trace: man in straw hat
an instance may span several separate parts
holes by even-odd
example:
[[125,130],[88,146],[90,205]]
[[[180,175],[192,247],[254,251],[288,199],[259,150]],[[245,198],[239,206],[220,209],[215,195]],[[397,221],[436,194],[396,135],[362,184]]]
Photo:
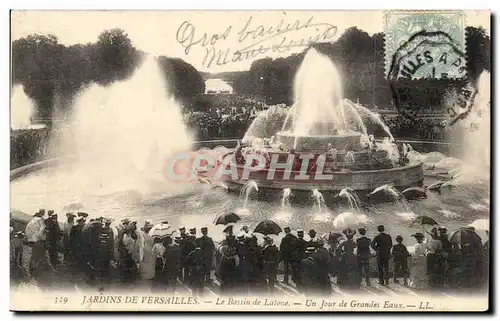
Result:
[[297,245],[296,247],[298,259],[299,262],[306,257],[305,253],[307,246],[308,248],[307,242],[304,238],[304,231],[301,229],[297,229]]
[[208,227],[202,227],[201,232],[202,236],[196,239],[195,243],[201,248],[203,256],[203,274],[205,282],[211,282],[211,273],[212,267],[215,248],[214,242],[208,235]]
[[301,290],[303,290],[304,294],[315,294],[319,285],[318,282],[318,267],[316,262],[314,259],[314,255],[316,251],[316,247],[307,247],[305,251],[305,258],[301,260]]
[[284,283],[287,284],[289,283],[289,274],[291,269],[292,278],[294,282],[296,281],[297,267],[297,250],[296,252],[297,237],[292,234],[290,227],[284,227],[285,236],[281,239],[280,250],[280,257],[283,262],[284,266]]
[[388,285],[389,279],[388,272],[389,274],[389,264],[390,252],[393,246],[392,239],[390,235],[385,233],[385,229],[383,225],[378,225],[377,229],[379,233],[373,240],[371,245],[373,249],[377,254],[377,264],[379,280],[379,284],[384,285]]
[[29,276],[38,271],[39,265],[45,257],[45,221],[43,217],[45,214],[45,209],[40,209],[38,212],[34,213],[33,217],[27,225],[25,229],[25,233],[28,244],[24,257],[23,266],[25,273]]

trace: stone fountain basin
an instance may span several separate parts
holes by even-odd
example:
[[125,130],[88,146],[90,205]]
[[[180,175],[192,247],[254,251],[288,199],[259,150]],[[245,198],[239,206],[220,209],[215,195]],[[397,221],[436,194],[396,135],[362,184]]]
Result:
[[293,190],[310,190],[317,189],[321,191],[325,191],[338,192],[344,188],[349,187],[356,191],[363,191],[370,192],[381,185],[390,184],[396,188],[401,190],[414,186],[422,186],[424,177],[422,162],[389,169],[353,171],[324,172],[325,175],[331,175],[332,179],[318,179],[298,180],[293,178],[299,174],[299,171],[291,171],[290,179],[283,179],[284,170],[277,169],[273,179],[268,179],[268,170],[264,169],[257,171],[251,171],[247,179],[242,178],[244,169],[244,165],[237,165],[238,179],[233,179],[228,175],[222,175],[221,179],[227,184],[234,188],[239,188],[250,180],[255,180],[260,188],[281,189],[289,188]]

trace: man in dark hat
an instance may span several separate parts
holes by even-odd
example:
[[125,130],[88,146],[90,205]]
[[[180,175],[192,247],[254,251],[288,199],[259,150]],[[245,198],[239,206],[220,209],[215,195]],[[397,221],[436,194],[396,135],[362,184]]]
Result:
[[196,245],[195,250],[191,251],[186,259],[186,264],[189,268],[189,273],[190,277],[189,284],[194,296],[201,296],[203,292],[204,285],[203,268],[203,254],[202,250],[200,246]]
[[385,233],[385,229],[383,225],[378,225],[377,229],[379,233],[373,240],[371,245],[373,249],[377,254],[377,264],[379,280],[379,284],[384,285],[388,285],[389,279],[388,272],[389,274],[389,264],[390,252],[393,246],[392,239],[390,235]]
[[307,246],[310,247],[315,247],[316,245],[316,238],[317,234],[315,230],[314,229],[310,229],[308,233],[308,234],[310,238],[311,239],[307,242]]
[[264,272],[266,276],[268,288],[272,293],[274,291],[275,283],[277,276],[277,268],[279,260],[279,251],[277,247],[273,244],[273,240],[268,236],[264,236],[264,246],[262,251],[264,268]]
[[315,244],[316,251],[313,257],[316,263],[317,269],[318,284],[321,291],[323,295],[330,294],[332,290],[329,276],[330,264],[331,264],[330,260],[330,256],[327,249],[324,247],[325,241],[321,238],[317,238]]
[[85,217],[79,217],[76,221],[76,225],[72,227],[70,234],[70,241],[71,245],[72,255],[76,260],[77,267],[80,271],[84,271],[85,267],[84,256],[84,251],[83,253],[84,246],[82,236],[82,230],[85,224]]
[[237,255],[239,259],[239,263],[236,270],[236,274],[237,282],[241,285],[241,289],[245,291],[249,289],[250,283],[249,285],[250,275],[250,262],[249,258],[250,252],[249,244],[249,236],[242,231],[238,235],[236,239],[236,249]]
[[183,282],[188,283],[190,282],[189,278],[191,278],[189,274],[190,270],[186,260],[189,254],[196,248],[196,244],[192,238],[186,234],[186,228],[182,226],[179,230],[181,235],[181,239],[179,245],[181,252],[182,280]]
[[[165,255],[164,253],[165,261],[165,265],[164,270],[166,283],[171,293],[175,293],[177,282],[177,278],[179,274],[179,270],[181,269],[181,260],[182,254],[179,245],[173,242],[171,236],[167,236],[164,240],[163,244],[165,247]],[[176,237],[180,243],[181,237]]]
[[98,236],[98,243],[95,264],[96,262],[96,270],[100,285],[100,289],[103,290],[104,286],[110,283],[111,279],[111,270],[112,262],[114,259],[114,233],[111,227],[112,219],[104,219],[104,227],[99,231]]
[[58,263],[58,246],[60,241],[61,235],[61,230],[59,224],[57,220],[57,214],[53,210],[49,210],[49,218],[45,221],[46,227],[46,240],[47,248],[51,265],[54,270]]
[[88,213],[80,212],[78,212],[77,215],[79,217],[80,219],[80,217],[85,219],[89,216]]
[[301,229],[297,229],[297,237],[295,250],[296,252],[297,264],[298,268],[297,275],[297,280],[293,282],[295,282],[298,288],[300,288],[302,273],[301,263],[304,258],[306,258],[306,254],[305,253],[308,246],[307,245],[307,241],[305,241],[304,236],[304,231]]
[[292,280],[296,283],[297,269],[297,254],[296,248],[297,242],[297,237],[291,234],[291,230],[288,226],[284,228],[285,236],[281,239],[280,250],[280,257],[283,262],[284,266],[284,283],[288,285],[289,279],[289,275],[291,269],[292,272]]
[[203,262],[202,266],[203,268],[203,272],[204,282],[211,282],[211,273],[213,261],[215,246],[213,240],[208,235],[208,227],[202,227],[201,230],[202,236],[196,239],[196,244],[200,247],[202,252]]
[[306,295],[311,294],[316,294],[318,286],[318,267],[316,262],[314,259],[314,255],[316,251],[316,247],[307,247],[305,251],[305,258],[301,260],[301,286],[300,288]]
[[439,275],[440,273],[440,284],[448,284],[449,275],[451,274],[451,266],[449,258],[450,258],[453,246],[451,242],[449,241],[449,237],[447,233],[447,228],[443,226],[438,227],[439,236],[438,238],[441,243],[442,247],[441,256],[441,261]]
[[362,227],[362,228],[357,229],[361,236],[356,240],[357,254],[357,259],[360,273],[360,277],[365,279],[366,284],[369,285],[370,283],[370,272],[369,263],[371,254],[370,249],[371,240],[366,236],[366,229]]

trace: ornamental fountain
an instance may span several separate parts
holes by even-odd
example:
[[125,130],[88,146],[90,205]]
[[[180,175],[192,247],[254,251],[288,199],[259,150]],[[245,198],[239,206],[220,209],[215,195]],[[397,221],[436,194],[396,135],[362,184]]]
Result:
[[[236,166],[238,175],[232,175],[227,171],[222,173],[220,179],[232,188],[239,189],[249,181],[255,181],[261,189],[283,189],[288,188],[294,191],[329,191],[337,194],[345,188],[358,192],[363,191],[368,193],[385,184],[400,190],[413,186],[421,186],[424,178],[422,163],[418,161],[410,162],[402,145],[397,144],[388,129],[378,115],[361,106],[342,97],[341,76],[330,58],[310,48],[294,78],[294,105],[280,116],[268,115],[276,110],[268,111],[265,117],[257,117],[240,144],[232,151],[222,156],[219,161],[223,166]],[[386,135],[382,142],[378,141],[368,132],[365,123],[369,121],[379,125]],[[268,128],[276,128],[275,133]]]

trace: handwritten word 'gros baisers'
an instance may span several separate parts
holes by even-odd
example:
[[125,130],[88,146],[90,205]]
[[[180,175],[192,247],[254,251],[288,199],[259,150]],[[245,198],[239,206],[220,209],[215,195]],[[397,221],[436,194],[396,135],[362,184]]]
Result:
[[[192,48],[199,47],[206,49],[203,59],[203,66],[207,68],[213,65],[222,65],[251,59],[263,54],[271,52],[285,53],[296,47],[306,47],[315,43],[333,41],[337,34],[337,27],[328,23],[314,22],[314,16],[303,22],[296,20],[293,22],[287,22],[283,19],[276,25],[262,25],[252,26],[253,17],[250,17],[242,28],[235,33],[237,37],[236,42],[243,45],[243,48],[235,50],[229,47],[217,47],[232,36],[234,28],[230,25],[223,32],[212,34],[204,33],[197,37],[195,25],[188,21],[184,21],[177,30],[176,37],[177,42],[183,45],[185,54],[188,55]],[[311,31],[311,35],[297,39],[293,39],[293,33],[300,31]]]

